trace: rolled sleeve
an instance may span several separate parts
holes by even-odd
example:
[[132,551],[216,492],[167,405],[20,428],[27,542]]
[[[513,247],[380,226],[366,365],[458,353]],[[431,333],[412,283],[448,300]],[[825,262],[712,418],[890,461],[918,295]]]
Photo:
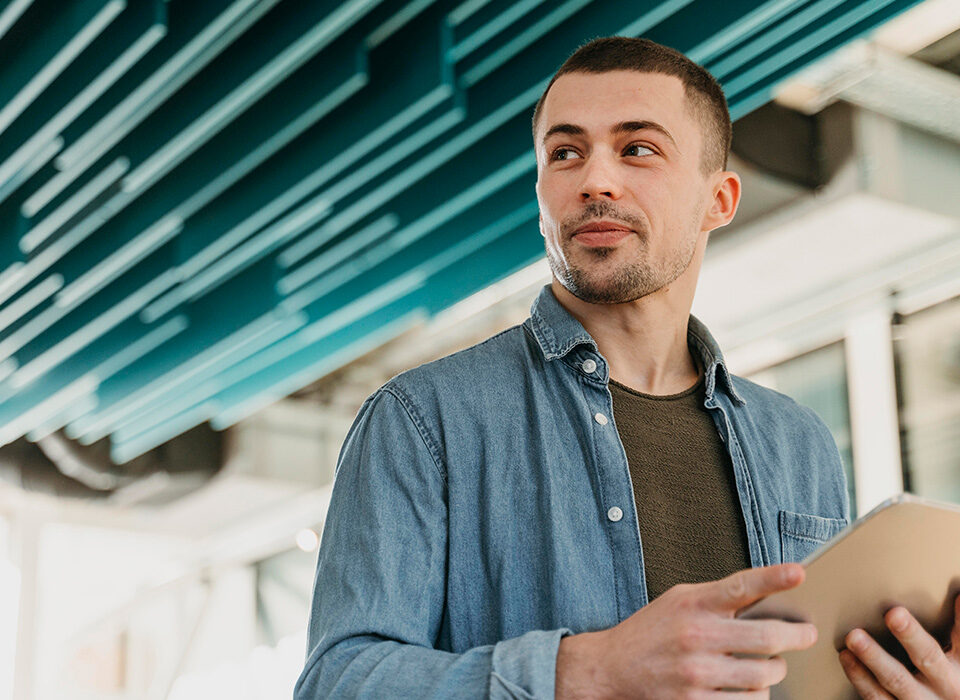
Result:
[[402,393],[383,388],[366,401],[349,433],[341,452],[319,553],[308,631],[307,659],[294,691],[295,700],[341,697],[433,697],[553,698],[556,658],[560,637],[570,630],[532,631],[517,638],[456,653],[436,649],[445,603],[447,560],[447,514],[446,479],[439,456],[417,412]]

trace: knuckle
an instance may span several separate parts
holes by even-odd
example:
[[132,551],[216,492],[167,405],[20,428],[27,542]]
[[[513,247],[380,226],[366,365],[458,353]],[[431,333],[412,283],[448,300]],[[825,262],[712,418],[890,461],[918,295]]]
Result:
[[735,599],[739,599],[745,597],[747,590],[746,582],[743,575],[739,573],[728,577],[726,584],[726,592],[729,597]]
[[782,658],[774,657],[770,659],[752,661],[749,666],[743,667],[739,681],[745,689],[760,690],[766,689],[782,681],[786,675],[786,665]]
[[887,689],[899,697],[907,693],[909,689],[909,682],[906,676],[901,672],[894,671],[886,674],[883,683]]
[[935,669],[940,663],[943,657],[943,652],[939,647],[931,646],[923,651],[918,657],[916,662],[918,669],[926,674]]
[[677,636],[677,644],[682,651],[688,652],[692,652],[702,648],[705,636],[702,627],[691,621],[681,623]]
[[681,610],[687,611],[694,609],[697,605],[699,599],[696,593],[696,587],[691,584],[677,584],[666,591],[662,597],[670,596],[670,601]]
[[758,649],[771,654],[775,649],[777,636],[773,628],[767,625],[762,625],[757,628],[756,633],[756,645]]
[[683,685],[691,687],[695,687],[699,686],[704,674],[703,666],[695,657],[689,656],[684,656],[678,663],[678,675]]

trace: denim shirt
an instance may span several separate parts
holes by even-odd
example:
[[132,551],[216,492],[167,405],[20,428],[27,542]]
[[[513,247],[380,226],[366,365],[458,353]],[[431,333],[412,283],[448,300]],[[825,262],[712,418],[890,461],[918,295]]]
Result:
[[[562,636],[612,627],[648,603],[642,546],[627,459],[614,422],[607,364],[583,326],[564,309],[546,285],[526,321],[471,348],[398,375],[365,401],[342,447],[321,543],[308,631],[307,659],[294,693],[296,700],[335,697],[394,698],[553,698],[558,645]],[[820,418],[788,397],[729,374],[717,345],[705,327],[691,315],[687,340],[705,368],[705,405],[731,458],[753,567],[799,560],[846,525],[849,517],[844,474],[835,442]]]

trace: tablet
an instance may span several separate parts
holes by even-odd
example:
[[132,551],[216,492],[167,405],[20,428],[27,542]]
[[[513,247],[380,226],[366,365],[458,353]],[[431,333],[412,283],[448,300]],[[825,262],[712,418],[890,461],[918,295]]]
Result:
[[806,579],[798,588],[776,593],[738,612],[738,618],[775,618],[813,623],[818,629],[818,641],[811,649],[781,654],[789,666],[785,680],[770,690],[772,700],[852,700],[859,698],[843,671],[837,656],[849,631],[857,626],[864,629],[910,669],[915,669],[902,647],[887,629],[882,616],[894,606],[903,605],[946,647],[953,622],[953,601],[960,591],[960,506],[938,502],[903,493],[877,506],[805,559]]

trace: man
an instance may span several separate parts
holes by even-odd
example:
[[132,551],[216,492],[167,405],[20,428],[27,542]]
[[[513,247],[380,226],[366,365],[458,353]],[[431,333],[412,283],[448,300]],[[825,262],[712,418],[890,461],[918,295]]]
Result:
[[[716,343],[690,310],[709,232],[732,220],[740,198],[740,179],[726,168],[731,126],[723,94],[712,77],[679,53],[643,39],[610,38],[587,43],[562,66],[537,106],[534,119],[541,229],[554,278],[534,303],[529,320],[469,349],[399,375],[366,400],[343,446],[320,551],[305,667],[295,697],[714,697],[720,688],[745,689],[735,697],[762,697],[787,673],[780,652],[810,647],[817,637],[811,624],[734,620],[735,612],[758,598],[800,584],[804,573],[795,563],[849,522],[846,489],[837,449],[820,419],[788,398],[729,374]],[[890,614],[909,623],[902,637],[913,652],[926,654],[923,678],[915,679],[871,643],[842,662],[863,696],[958,696],[960,667],[900,608]]]

